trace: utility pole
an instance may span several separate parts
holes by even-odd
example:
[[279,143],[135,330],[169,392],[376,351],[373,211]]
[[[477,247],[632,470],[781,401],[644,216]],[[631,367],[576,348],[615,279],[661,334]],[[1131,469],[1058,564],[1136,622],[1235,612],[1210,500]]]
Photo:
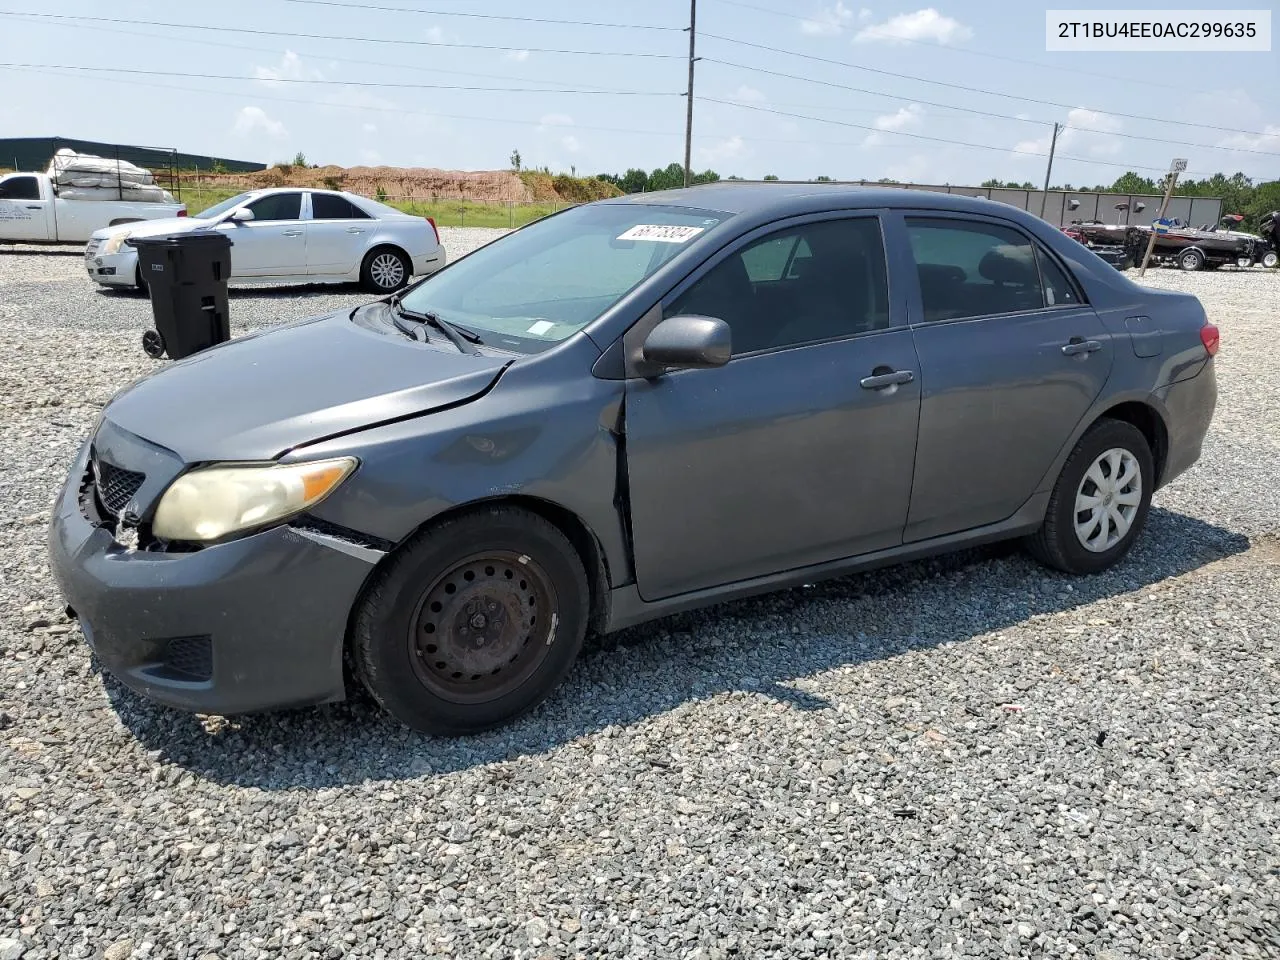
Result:
[[1045,210],[1050,181],[1053,160],[1056,148],[1056,142],[1060,127],[1059,123],[1055,122],[1052,137],[1045,178],[1039,217],[1043,220]]
[[[1157,220],[1163,221],[1180,172],[1186,171],[1187,159],[1175,159],[1166,178],[1166,187]],[[1156,225],[1153,223],[1140,269],[1139,278],[1145,277],[1145,272],[1154,247],[1157,231]]]
[[690,0],[689,50],[688,65],[687,109],[684,166],[684,187],[690,187],[692,175],[691,168],[691,147],[694,103],[695,55],[696,31],[696,0]]

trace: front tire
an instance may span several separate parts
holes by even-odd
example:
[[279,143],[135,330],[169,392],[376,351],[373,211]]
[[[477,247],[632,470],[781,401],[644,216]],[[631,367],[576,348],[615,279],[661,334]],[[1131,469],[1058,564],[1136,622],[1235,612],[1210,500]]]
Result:
[[1130,423],[1102,418],[1083,435],[1068,458],[1053,489],[1042,527],[1026,541],[1029,551],[1040,562],[1068,573],[1093,574],[1111,567],[1124,557],[1140,534],[1148,514],[1155,476],[1154,459],[1145,435]]
[[382,295],[392,293],[407,285],[411,276],[412,266],[408,258],[402,252],[390,247],[380,247],[369,252],[364,259],[361,269],[361,282],[365,289],[372,293]]
[[1275,269],[1280,263],[1280,255],[1275,251],[1268,251],[1263,256],[1261,260],[1262,267]]
[[581,651],[589,615],[589,586],[581,559],[564,534],[545,519],[514,507],[494,506],[447,520],[414,536],[390,558],[365,593],[352,624],[351,651],[356,672],[379,705],[414,730],[437,735],[466,735],[504,724],[535,708],[560,684]]

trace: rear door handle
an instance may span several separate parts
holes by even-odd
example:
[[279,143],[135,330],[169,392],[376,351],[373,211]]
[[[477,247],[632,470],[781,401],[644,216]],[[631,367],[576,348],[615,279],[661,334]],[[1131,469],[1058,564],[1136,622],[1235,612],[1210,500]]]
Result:
[[297,230],[291,230],[283,232],[283,236],[288,237],[297,237],[303,235],[303,231]]
[[362,228],[354,227],[349,227],[346,232],[350,234],[361,234],[366,231]]
[[862,378],[859,383],[863,389],[878,390],[908,383],[914,379],[913,371],[904,370],[881,374],[877,374]]
[[1064,355],[1070,356],[1093,353],[1101,349],[1102,345],[1100,341],[1092,340],[1087,340],[1077,337],[1071,339],[1068,343],[1061,348]]
[[28,205],[25,209],[34,210],[40,210],[44,208],[40,205]]

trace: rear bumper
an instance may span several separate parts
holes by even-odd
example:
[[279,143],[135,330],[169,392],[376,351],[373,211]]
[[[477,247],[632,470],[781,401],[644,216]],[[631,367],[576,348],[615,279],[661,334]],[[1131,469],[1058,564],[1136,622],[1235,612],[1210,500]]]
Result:
[[413,275],[420,277],[429,275],[441,269],[445,266],[447,259],[445,250],[441,247],[436,251],[411,257]]
[[340,700],[344,695],[342,654],[348,616],[365,580],[382,553],[322,534],[284,526],[191,553],[131,551],[117,542],[112,531],[89,517],[80,499],[88,452],[86,444],[55,507],[49,535],[50,562],[61,592],[78,617],[85,637],[105,668],[133,690],[159,703],[194,712],[226,715]]
[[1155,397],[1165,409],[1169,448],[1165,460],[1165,467],[1160,479],[1160,486],[1164,486],[1191,467],[1200,457],[1204,439],[1209,429],[1216,406],[1217,393],[1215,360],[1210,359],[1195,376],[1170,384],[1155,391]]

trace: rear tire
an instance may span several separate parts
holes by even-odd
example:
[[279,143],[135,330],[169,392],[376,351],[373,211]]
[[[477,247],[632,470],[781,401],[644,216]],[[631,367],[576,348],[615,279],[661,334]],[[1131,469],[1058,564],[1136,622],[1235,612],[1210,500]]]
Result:
[[360,272],[361,282],[364,288],[370,292],[381,295],[393,293],[406,285],[411,277],[412,266],[408,258],[403,252],[391,247],[379,247],[371,251],[365,256]]
[[560,684],[581,651],[589,615],[589,586],[582,562],[569,540],[553,525],[539,516],[512,507],[494,506],[447,520],[414,536],[387,561],[363,596],[353,621],[350,647],[355,671],[376,701],[399,721],[420,732],[438,735],[466,735],[506,723],[538,706]]
[[140,265],[135,268],[135,286],[136,292],[149,299],[150,295],[149,286],[143,277]]
[[1183,251],[1178,257],[1178,263],[1181,269],[1188,271],[1195,271],[1199,270],[1204,266],[1206,258],[1202,252],[1194,248]]
[[1028,552],[1045,565],[1074,574],[1092,574],[1107,569],[1124,557],[1142,531],[1149,510],[1155,475],[1153,456],[1144,434],[1128,422],[1104,418],[1088,429],[1069,456],[1054,487],[1041,529],[1027,539]]

